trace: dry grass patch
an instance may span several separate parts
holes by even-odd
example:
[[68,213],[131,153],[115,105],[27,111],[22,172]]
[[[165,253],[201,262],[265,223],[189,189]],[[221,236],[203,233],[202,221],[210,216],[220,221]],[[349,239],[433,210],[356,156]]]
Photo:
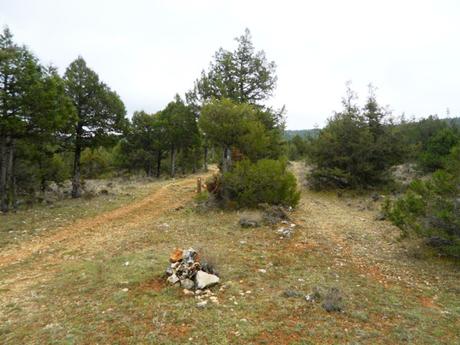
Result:
[[[192,200],[194,179],[175,184],[167,196],[143,214],[140,210],[133,219],[112,223],[103,229],[118,234],[98,243],[100,249],[86,254],[74,253],[74,260],[61,260],[56,272],[45,281],[33,284],[23,295],[3,305],[0,315],[0,338],[2,343],[57,344],[384,344],[452,344],[459,341],[460,300],[458,286],[460,272],[454,264],[433,258],[413,259],[405,250],[413,244],[398,240],[397,231],[388,223],[374,221],[374,212],[369,210],[359,211],[333,195],[304,192],[301,205],[292,215],[297,225],[292,239],[280,239],[274,227],[240,228],[238,213],[217,210],[197,211]],[[201,249],[213,259],[222,279],[221,284],[213,289],[220,304],[209,303],[203,310],[196,307],[197,299],[182,294],[182,289],[164,283],[164,273],[171,250],[176,247]],[[343,311],[327,313],[319,302],[307,302],[301,295],[311,293],[315,288],[326,291],[335,286],[343,295]],[[185,193],[191,197],[179,207],[171,203]],[[285,297],[285,290],[299,291],[301,297]],[[10,269],[19,274],[31,261]]]

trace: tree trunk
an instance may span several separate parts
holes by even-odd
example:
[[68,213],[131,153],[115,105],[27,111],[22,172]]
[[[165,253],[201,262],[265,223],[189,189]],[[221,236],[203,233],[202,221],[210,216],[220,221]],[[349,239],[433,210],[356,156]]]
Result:
[[147,177],[152,177],[153,173],[152,162],[150,159],[148,162],[147,170],[146,168]]
[[162,151],[160,150],[158,150],[157,156],[157,160],[156,177],[159,178],[161,173],[161,161]]
[[81,197],[81,166],[80,162],[81,154],[81,127],[82,126],[78,125],[76,142],[74,154],[73,174],[72,185],[72,198],[77,198]]
[[231,166],[231,152],[230,148],[226,146],[225,148],[224,146],[223,155],[222,172],[224,173],[228,172]]
[[204,163],[203,168],[204,166],[204,171],[207,172],[208,170],[208,147],[206,144],[204,147]]
[[11,205],[15,205],[16,201],[15,199],[15,195],[13,183],[14,179],[14,165],[15,143],[15,139],[11,139],[10,141],[10,145],[8,155],[8,161],[7,182],[7,188],[8,192],[7,194],[8,200],[8,204]]
[[171,149],[171,177],[175,177],[176,154],[176,150],[174,146]]
[[[17,196],[17,184],[16,175],[14,174],[12,178],[12,193],[13,207],[15,211],[16,211],[18,207]],[[15,164],[13,161],[13,165]]]
[[6,137],[1,138],[0,147],[0,210],[3,212],[7,212],[8,210],[7,185],[7,176],[8,166],[7,168],[8,159],[7,144],[10,138],[5,136]]
[[186,174],[187,164],[188,163],[187,160],[188,155],[190,155],[190,150],[187,149],[187,150],[182,149],[181,152],[181,158],[182,156],[181,163],[181,170],[183,175],[185,175]]
[[197,154],[197,150],[195,147],[192,151],[193,156],[192,169],[192,173],[195,174],[197,170],[197,164],[196,164],[199,159],[199,151]]

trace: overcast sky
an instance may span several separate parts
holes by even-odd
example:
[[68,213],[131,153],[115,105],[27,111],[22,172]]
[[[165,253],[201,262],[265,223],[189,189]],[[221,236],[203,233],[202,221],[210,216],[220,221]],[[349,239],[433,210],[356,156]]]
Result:
[[269,59],[277,63],[278,87],[269,104],[279,107],[286,104],[288,129],[311,128],[315,125],[323,126],[334,110],[340,110],[340,100],[344,93],[346,80],[351,80],[362,102],[366,97],[367,85],[371,82],[378,87],[378,100],[384,105],[389,105],[394,114],[420,117],[435,114],[446,118],[446,108],[450,109],[451,116],[460,116],[460,0],[407,0],[253,1],[186,0],[182,1],[52,0],[0,0],[0,24],[9,26],[18,43],[25,44],[46,64],[52,63],[63,73],[67,65],[79,55],[83,56],[91,68],[99,74],[100,78],[121,95],[130,116],[134,110],[158,111],[162,108],[178,93],[182,95],[190,88],[202,69],[207,67],[215,51],[220,47],[231,50],[236,46],[235,37],[241,35],[246,27],[250,29],[256,49],[263,49]]

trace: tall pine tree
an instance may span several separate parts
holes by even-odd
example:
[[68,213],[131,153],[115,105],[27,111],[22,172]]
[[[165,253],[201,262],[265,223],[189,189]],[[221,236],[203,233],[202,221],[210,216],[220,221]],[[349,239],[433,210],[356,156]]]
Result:
[[44,69],[26,47],[15,44],[11,32],[6,28],[0,36],[0,207],[3,212],[8,211],[9,207],[15,204],[16,188],[16,172],[15,166],[18,140],[26,140],[30,143],[42,143],[62,130],[74,114],[70,102],[65,96],[61,81],[54,69]]
[[81,196],[81,153],[84,148],[97,146],[106,144],[110,138],[122,132],[126,125],[126,111],[123,103],[117,94],[111,90],[108,86],[100,81],[98,75],[88,67],[82,56],[78,58],[70,64],[65,73],[66,89],[67,94],[71,98],[77,114],[77,120],[73,130],[73,148],[74,156],[72,186],[72,197],[76,198]]

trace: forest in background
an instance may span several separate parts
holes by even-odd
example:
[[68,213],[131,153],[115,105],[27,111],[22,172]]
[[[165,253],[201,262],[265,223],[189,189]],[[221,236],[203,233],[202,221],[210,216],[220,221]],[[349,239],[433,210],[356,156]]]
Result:
[[[249,30],[236,39],[238,45],[234,52],[219,48],[206,70],[202,72],[184,98],[177,95],[162,110],[151,114],[139,109],[128,119],[125,107],[119,95],[100,79],[81,57],[77,57],[61,76],[53,66],[43,66],[27,47],[16,44],[10,31],[6,27],[0,36],[0,204],[3,213],[43,200],[42,195],[52,185],[72,181],[68,197],[79,198],[84,194],[84,179],[142,175],[149,177],[174,176],[207,169],[208,163],[217,163],[220,172],[207,181],[208,195],[224,207],[257,207],[261,202],[296,207],[299,197],[294,176],[287,170],[288,160],[304,160],[310,168],[308,179],[310,187],[315,190],[330,189],[383,190],[398,196],[389,200],[385,207],[386,215],[406,233],[414,232],[430,239],[443,253],[459,256],[460,221],[459,216],[459,119],[442,119],[432,116],[421,120],[398,118],[378,103],[376,89],[371,85],[364,105],[356,104],[357,96],[348,82],[343,100],[343,109],[333,114],[323,129],[285,131],[285,108],[274,109],[264,104],[273,95],[277,81],[275,62],[268,60],[263,50],[258,51],[254,48]],[[420,177],[408,186],[396,185],[390,169],[401,164],[410,164]]]

